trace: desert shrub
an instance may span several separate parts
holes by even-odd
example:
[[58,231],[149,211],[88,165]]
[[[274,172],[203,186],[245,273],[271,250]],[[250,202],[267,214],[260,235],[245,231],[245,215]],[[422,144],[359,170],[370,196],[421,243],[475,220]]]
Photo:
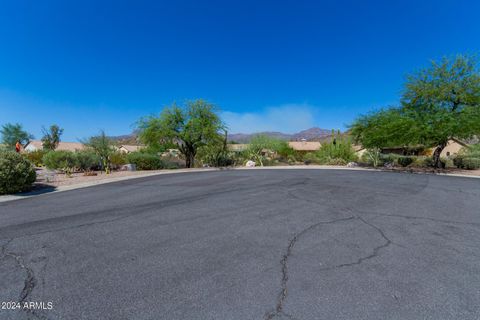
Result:
[[452,157],[444,157],[440,158],[441,165],[445,168],[452,168],[456,167],[455,165]]
[[457,157],[452,160],[457,168],[472,170],[479,169],[480,167],[480,157],[473,157],[462,155],[458,155]]
[[324,164],[328,165],[343,166],[347,165],[348,162],[344,159],[340,158],[331,158]]
[[433,167],[434,165],[434,161],[432,157],[431,157],[428,156],[423,159],[423,167]]
[[92,136],[87,140],[82,143],[86,146],[100,157],[102,165],[102,169],[104,170],[106,174],[110,174],[111,164],[111,156],[115,151],[112,140],[107,136],[103,130],[102,130],[98,136]]
[[453,160],[456,167],[464,169],[473,170],[480,168],[479,161],[480,163],[480,144],[475,144],[462,149],[459,153]]
[[75,166],[78,170],[85,171],[83,172],[98,169],[101,167],[101,158],[96,154],[92,151],[78,151],[73,154],[75,162]]
[[460,156],[456,156],[453,160],[454,165],[458,168],[463,168],[463,161],[464,157],[459,155]]
[[[423,167],[429,168],[433,168],[434,166],[434,161],[432,157],[430,156],[424,156],[420,157],[417,157],[420,159],[416,161],[414,161],[415,165],[418,163],[418,166]],[[446,163],[445,158],[441,158],[440,161],[440,168],[445,168],[447,165],[447,161]],[[453,161],[448,162],[453,165]]]
[[294,165],[297,161],[297,158],[293,155],[288,155],[286,161],[287,159],[287,163],[290,165]]
[[214,143],[203,146],[198,149],[197,158],[202,163],[200,164],[216,167],[221,167],[230,166],[234,164],[234,157],[233,152],[230,152],[223,143],[219,142],[220,143]]
[[406,156],[401,156],[397,158],[397,162],[400,166],[405,167],[406,167],[413,163],[414,159],[412,157]]
[[23,156],[36,166],[38,167],[43,165],[43,163],[42,159],[46,152],[43,150],[35,150],[37,151],[27,152],[22,154]]
[[[433,160],[432,162],[430,156],[412,156],[412,161],[413,159],[411,166],[416,167],[427,167],[431,164],[433,164]],[[428,158],[430,158],[430,160],[427,161]]]
[[321,164],[321,162],[316,153],[310,152],[306,153],[305,153],[303,157],[303,160],[305,164]]
[[110,156],[110,164],[112,168],[117,169],[128,162],[127,159],[127,154],[125,153],[120,152],[116,151],[117,152],[113,152]]
[[170,161],[164,161],[164,168],[167,169],[178,169],[180,168],[180,164],[178,162]]
[[321,164],[339,163],[340,161],[337,159],[342,159],[345,164],[352,161],[357,161],[358,158],[352,146],[351,140],[349,138],[345,138],[339,134],[338,132],[336,136],[333,132],[331,143],[324,143],[316,153],[317,158]]
[[153,154],[146,153],[140,152],[133,152],[127,155],[127,157],[128,163],[135,164],[137,169],[140,170],[156,170],[164,168],[164,164],[162,160],[157,156]]
[[75,170],[76,166],[76,158],[74,152],[61,150],[63,151],[53,151],[47,152],[44,156],[42,160],[45,166],[50,169],[61,170],[67,174],[71,174]]
[[12,151],[0,150],[0,194],[9,194],[29,190],[36,179],[36,172],[31,162],[16,152]]
[[462,167],[465,169],[469,170],[473,170],[480,169],[480,158],[469,157],[465,157],[462,161]]
[[257,165],[264,166],[268,161],[267,156],[266,158],[266,153],[273,151],[278,150],[282,141],[278,139],[272,138],[262,134],[253,136],[246,150],[241,154],[245,160],[245,162],[249,160],[255,161]]
[[361,157],[361,161],[368,164],[369,165],[376,167],[383,164],[382,162],[380,149],[379,148],[376,148],[372,149],[367,149],[363,154]]
[[398,158],[401,157],[400,155],[391,153],[389,154],[381,154],[380,159],[381,157],[381,161],[385,163],[398,164]]
[[278,141],[278,142],[274,144],[272,149],[273,149],[281,159],[287,160],[292,157],[296,159],[296,151],[292,148],[289,146],[288,142],[284,141]]

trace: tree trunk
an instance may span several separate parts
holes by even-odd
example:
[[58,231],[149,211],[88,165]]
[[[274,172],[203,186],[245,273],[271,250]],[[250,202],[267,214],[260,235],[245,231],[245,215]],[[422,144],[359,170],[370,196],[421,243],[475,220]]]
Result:
[[186,156],[185,154],[186,168],[190,168],[194,166],[194,163],[195,153],[191,152],[187,152]]
[[438,145],[433,153],[433,164],[434,168],[442,168],[440,158],[441,153],[446,146],[446,143],[441,143],[443,144]]

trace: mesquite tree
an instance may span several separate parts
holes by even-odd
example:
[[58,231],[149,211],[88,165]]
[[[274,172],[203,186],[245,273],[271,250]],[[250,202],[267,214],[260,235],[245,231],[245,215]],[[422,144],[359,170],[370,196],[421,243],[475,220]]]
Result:
[[184,156],[187,168],[194,166],[195,157],[199,148],[208,144],[218,141],[219,134],[226,128],[216,112],[216,106],[201,99],[192,101],[187,101],[184,106],[179,106],[175,104],[165,107],[159,117],[152,116],[140,120],[139,125],[139,136],[141,141],[147,145],[153,147],[165,144],[174,144]]
[[60,142],[60,138],[63,133],[63,129],[58,126],[58,125],[54,124],[53,123],[48,130],[44,127],[42,128],[43,136],[41,140],[43,144],[43,149],[50,150],[55,150]]
[[408,77],[401,100],[401,106],[382,110],[359,117],[351,126],[351,132],[355,139],[365,147],[370,148],[375,147],[408,146],[421,145],[427,147],[434,148],[433,161],[435,167],[441,167],[440,154],[451,138],[469,138],[480,133],[480,75],[474,57],[458,56],[453,59],[444,58],[441,62],[432,62],[431,66]]

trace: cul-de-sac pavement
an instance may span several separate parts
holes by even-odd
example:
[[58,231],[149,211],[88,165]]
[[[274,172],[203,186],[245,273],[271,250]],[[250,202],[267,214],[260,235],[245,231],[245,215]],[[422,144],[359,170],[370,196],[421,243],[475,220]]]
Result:
[[480,319],[480,179],[399,173],[337,170],[232,170],[226,171],[183,173],[142,178],[0,203],[0,302],[50,303],[51,307],[16,310],[0,309],[0,319],[345,319]]

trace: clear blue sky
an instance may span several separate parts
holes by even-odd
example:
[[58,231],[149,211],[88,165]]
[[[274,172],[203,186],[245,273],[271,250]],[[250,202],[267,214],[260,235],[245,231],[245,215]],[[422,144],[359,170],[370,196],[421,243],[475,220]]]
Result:
[[260,130],[279,130],[291,132],[314,126],[326,128],[343,128],[357,115],[382,106],[397,104],[405,75],[428,64],[429,60],[458,53],[480,53],[480,1],[410,1],[406,0],[390,1],[144,1],[5,1],[0,2],[0,123],[19,122],[37,137],[41,137],[41,126],[56,123],[65,128],[64,139],[72,141],[94,134],[103,129],[112,136],[131,132],[133,123],[142,116],[159,113],[165,104],[201,97],[219,105],[223,111],[222,115],[233,131],[253,132]]

